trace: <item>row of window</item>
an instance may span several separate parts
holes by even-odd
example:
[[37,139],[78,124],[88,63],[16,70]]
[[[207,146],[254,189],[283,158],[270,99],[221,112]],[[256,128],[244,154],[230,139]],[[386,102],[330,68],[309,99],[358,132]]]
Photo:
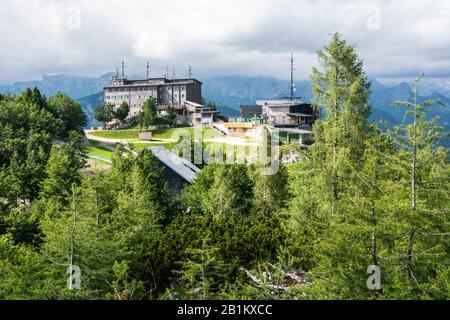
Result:
[[[171,94],[167,94],[167,98],[171,98]],[[178,94],[174,94],[174,98],[178,98]],[[185,96],[185,94],[181,94],[181,97],[184,98]]]
[[[124,88],[115,88],[105,89],[106,92],[118,92],[129,91],[133,92],[146,91],[153,91],[157,90],[157,87],[133,87],[128,90],[124,90]],[[179,89],[179,87],[178,86],[174,86],[173,89],[174,91],[178,91]],[[185,85],[181,86],[181,91],[185,91],[186,89]],[[159,89],[160,92],[163,91],[164,86],[160,86]],[[171,91],[172,87],[166,87],[167,89],[167,91]]]
[[[104,97],[108,100],[121,100],[130,99],[130,95],[126,94],[127,95],[108,96],[106,96]],[[152,94],[148,95],[142,95],[137,96],[137,99],[146,99],[151,96],[155,96]],[[171,99],[171,94],[167,94],[167,98]],[[184,98],[185,96],[184,92],[182,95],[181,93],[181,98]],[[174,94],[174,98],[178,98],[178,94]],[[132,98],[136,98],[134,95]]]

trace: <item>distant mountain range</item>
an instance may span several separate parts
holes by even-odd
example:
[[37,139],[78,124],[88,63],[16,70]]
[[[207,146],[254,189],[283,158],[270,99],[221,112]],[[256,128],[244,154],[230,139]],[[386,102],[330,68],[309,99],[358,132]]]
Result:
[[88,127],[90,127],[95,126],[99,124],[94,118],[94,108],[99,105],[103,103],[103,92],[98,92],[82,98],[78,99],[77,99],[82,107],[83,111],[86,113],[88,120]]
[[112,73],[108,73],[98,77],[85,77],[65,75],[43,75],[42,80],[38,80],[19,82],[8,85],[0,85],[0,92],[8,92],[12,94],[19,94],[28,87],[32,88],[36,86],[44,95],[49,96],[53,95],[57,92],[60,91],[69,95],[73,98],[76,99],[82,98],[101,91],[103,87],[109,83]]
[[[258,99],[275,99],[289,96],[290,86],[290,81],[271,78],[232,76],[204,79],[203,94],[206,99],[212,100],[217,102],[221,105],[226,105],[235,111],[233,115],[239,115],[239,104],[252,104]],[[385,86],[375,79],[371,79],[372,85],[372,94],[370,98],[370,102],[373,108],[371,119],[377,122],[383,120],[393,124],[397,124],[403,122],[404,110],[392,106],[393,102],[397,100],[404,100],[411,101],[412,97],[411,85],[406,83],[401,83],[394,86]],[[445,108],[440,106],[436,106],[431,108],[428,118],[439,116],[439,122],[450,131],[450,108]],[[310,88],[311,81],[296,81],[296,95],[306,101],[311,101],[312,97],[312,92]],[[437,92],[445,92],[444,87],[440,85],[437,91],[425,96],[419,95],[418,100],[422,101],[430,99],[437,99],[450,105],[450,90],[448,90],[448,96]],[[431,91],[430,87],[427,87],[426,92]]]
[[[202,79],[203,84],[203,95],[206,100],[216,102],[222,115],[239,116],[239,109],[241,104],[253,104],[258,99],[282,98],[289,95],[289,81],[266,77],[223,76]],[[97,105],[102,103],[103,96],[101,91],[104,85],[108,85],[112,72],[98,77],[81,77],[65,75],[44,75],[42,80],[20,82],[9,85],[0,86],[0,93],[20,94],[25,88],[36,86],[45,96],[50,96],[59,91],[65,93],[78,100],[88,116],[90,126],[95,124],[93,117],[93,108]],[[409,83],[403,83],[393,86],[387,86],[372,78],[372,95],[370,99],[373,109],[371,119],[377,121],[384,120],[393,124],[397,124],[403,121],[404,111],[393,107],[392,103],[396,100],[411,100],[412,96],[411,87]],[[424,83],[420,87],[420,93],[419,100],[432,99],[438,99],[450,105],[450,82],[446,79],[440,80],[434,78],[428,79],[424,78]],[[439,122],[450,131],[450,108],[437,106],[432,108],[429,117],[439,116]],[[312,93],[310,89],[310,81],[296,81],[297,95],[306,101],[311,101]]]

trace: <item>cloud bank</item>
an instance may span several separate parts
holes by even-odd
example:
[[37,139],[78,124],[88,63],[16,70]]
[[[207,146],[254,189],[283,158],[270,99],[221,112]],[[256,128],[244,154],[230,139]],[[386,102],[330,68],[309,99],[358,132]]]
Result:
[[150,59],[152,77],[165,74],[167,65],[171,75],[174,68],[177,76],[186,76],[188,65],[192,66],[196,77],[236,74],[285,78],[289,76],[289,52],[294,52],[296,59],[296,79],[307,79],[311,69],[317,62],[315,51],[325,45],[333,32],[340,31],[349,42],[357,44],[358,53],[364,60],[367,74],[385,79],[412,77],[423,71],[434,77],[450,76],[450,38],[446,35],[450,27],[450,2],[427,0],[350,0],[346,1],[326,0],[225,0],[160,0],[0,0],[3,15],[0,21],[0,83],[7,83],[20,80],[39,79],[42,74],[63,73],[82,75],[97,75],[115,70],[122,58],[126,60],[127,74],[145,74],[145,62]]

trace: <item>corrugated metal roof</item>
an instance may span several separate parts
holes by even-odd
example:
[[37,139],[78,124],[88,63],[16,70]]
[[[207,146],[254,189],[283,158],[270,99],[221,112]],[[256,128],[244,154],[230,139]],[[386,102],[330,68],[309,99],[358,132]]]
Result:
[[178,156],[166,148],[162,146],[156,146],[152,147],[147,147],[159,161],[160,161],[176,173],[186,181],[192,183],[200,169],[190,162],[185,159]]
[[192,105],[192,106],[201,108],[202,106],[204,109],[204,106],[200,104],[190,101],[185,101],[186,104]]
[[276,100],[269,99],[267,100],[257,100],[256,103],[258,105],[275,107],[280,106],[288,106],[300,104],[304,104],[305,102],[301,100],[297,100],[280,99]]

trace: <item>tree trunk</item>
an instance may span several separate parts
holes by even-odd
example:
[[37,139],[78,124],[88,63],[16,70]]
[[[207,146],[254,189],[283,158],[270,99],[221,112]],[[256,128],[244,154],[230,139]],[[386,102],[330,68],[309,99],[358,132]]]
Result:
[[[335,87],[334,97],[333,114],[333,170],[331,186],[331,195],[332,199],[331,208],[331,212],[334,216],[337,211],[338,194],[337,159],[338,144],[337,130],[339,106],[338,101],[339,101],[337,92]],[[339,88],[338,68],[336,64],[334,69],[335,75],[335,86]]]
[[417,160],[417,111],[415,108],[414,115],[414,127],[413,132],[414,136],[413,139],[413,156],[412,165],[411,184],[411,188],[412,210],[416,210],[416,182]]
[[[378,265],[377,252],[377,241],[375,231],[372,236],[372,257],[373,265]],[[372,206],[372,213],[373,225],[376,226],[376,223],[375,208],[376,207]]]
[[337,190],[337,151],[338,147],[337,130],[337,123],[338,119],[337,115],[338,111],[337,102],[337,98],[336,96],[334,105],[333,124],[333,148],[332,165],[333,169],[332,178],[331,189],[332,205],[332,209],[331,211],[332,215],[335,215],[337,210],[338,191]]
[[412,268],[413,264],[413,247],[415,231],[413,226],[410,230],[409,235],[409,239],[407,257],[407,272],[408,280],[409,280],[413,279],[413,272]]

